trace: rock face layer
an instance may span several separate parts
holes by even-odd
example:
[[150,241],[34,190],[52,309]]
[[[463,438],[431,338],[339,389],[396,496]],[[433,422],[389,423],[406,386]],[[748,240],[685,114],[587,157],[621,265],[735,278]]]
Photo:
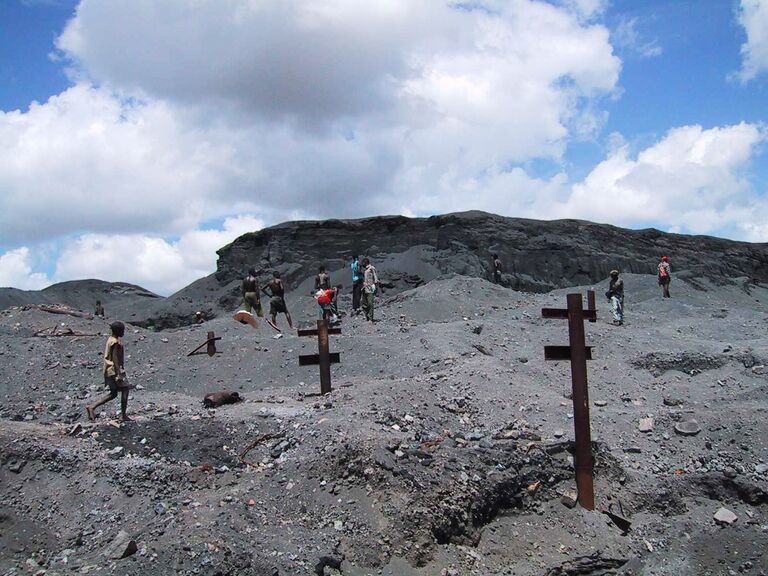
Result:
[[[512,288],[536,292],[602,281],[614,267],[624,272],[654,274],[660,255],[670,255],[674,274],[711,279],[717,281],[740,277],[768,281],[768,244],[753,244],[703,236],[689,236],[664,233],[654,229],[636,231],[578,220],[541,221],[504,217],[481,212],[467,212],[427,218],[391,216],[352,220],[290,222],[245,235],[218,251],[219,259],[215,276],[222,285],[242,277],[249,266],[255,266],[263,273],[276,269],[281,271],[289,286],[296,287],[323,262],[332,270],[344,269],[352,255],[370,256],[380,270],[416,285],[441,275],[454,273],[489,278],[491,274],[491,254],[498,253],[503,265],[503,283]],[[389,263],[401,265],[400,270],[389,270]]]

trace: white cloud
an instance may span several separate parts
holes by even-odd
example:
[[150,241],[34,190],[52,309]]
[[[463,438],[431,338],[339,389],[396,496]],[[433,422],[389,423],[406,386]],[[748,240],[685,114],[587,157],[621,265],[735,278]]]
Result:
[[739,13],[739,21],[744,28],[747,35],[747,41],[741,47],[742,61],[742,68],[738,75],[742,83],[753,79],[760,74],[768,71],[768,0],[741,0],[741,5]]
[[[107,237],[160,238],[190,234],[204,221],[250,212],[271,223],[291,217],[353,217],[385,212],[475,207],[466,191],[488,183],[484,207],[529,205],[531,190],[553,186],[526,176],[518,166],[538,157],[558,162],[570,138],[596,133],[605,117],[594,103],[615,89],[620,68],[605,27],[584,23],[603,6],[599,0],[568,1],[562,6],[524,0],[476,4],[474,9],[431,0],[329,1],[173,0],[82,1],[57,44],[78,83],[62,93],[23,111],[0,112],[0,242],[9,246],[80,237],[62,257],[78,252],[73,246],[101,255],[99,242]],[[167,266],[174,267],[174,246],[144,239],[138,244],[168,254]],[[73,277],[81,265],[70,258],[60,264],[58,278]],[[521,198],[502,182],[519,182]],[[501,201],[491,194],[504,188]]]
[[201,220],[218,216],[216,198],[237,168],[227,146],[211,142],[215,131],[202,131],[161,102],[142,103],[134,101],[122,102],[104,90],[77,85],[41,104],[32,103],[28,112],[0,112],[0,144],[5,152],[0,157],[0,238],[5,243],[22,242],[72,234],[86,230],[105,233],[149,231],[171,233],[193,228]]
[[263,228],[263,221],[248,215],[225,220],[222,229],[196,230],[184,234],[176,241],[141,235],[121,235],[87,234],[66,243],[57,264],[55,277],[59,279],[93,278],[134,283],[163,295],[168,295],[215,271],[216,257],[215,251],[245,233]]
[[613,43],[617,48],[635,53],[644,58],[650,58],[660,56],[663,51],[659,43],[656,39],[648,40],[642,36],[637,29],[638,23],[638,18],[622,18],[611,35]]
[[32,271],[32,261],[30,251],[28,247],[22,247],[17,249],[12,250],[0,255],[0,287],[13,287],[25,290],[39,290],[51,284],[45,274]]
[[228,182],[230,196],[244,196],[245,183],[266,193],[254,203],[265,211],[283,214],[299,206],[318,217],[364,215],[381,196],[391,198],[393,207],[407,202],[412,191],[391,188],[403,171],[439,175],[420,184],[435,193],[441,173],[456,169],[470,175],[539,157],[559,159],[573,130],[593,134],[605,119],[590,103],[615,89],[621,63],[612,53],[607,29],[581,21],[604,4],[596,0],[566,1],[566,8],[527,0],[475,4],[475,9],[429,0],[394,0],[362,3],[350,0],[284,2],[276,0],[201,0],[193,5],[181,0],[99,2],[84,0],[57,45],[79,68],[81,74],[120,93],[161,100],[178,111],[196,109],[195,126],[207,137],[210,126],[199,118],[219,117],[216,148],[231,150],[241,182]]
[[687,126],[670,130],[662,140],[631,158],[628,144],[614,151],[588,175],[584,181],[574,186],[568,200],[553,207],[557,217],[578,217],[622,225],[634,225],[653,222],[658,226],[672,227],[681,224],[685,231],[695,233],[709,233],[732,229],[732,236],[753,240],[768,240],[760,237],[763,224],[768,216],[768,201],[751,187],[744,174],[750,162],[759,152],[758,145],[766,140],[766,132],[756,125],[742,123],[737,125],[708,129],[697,126]]

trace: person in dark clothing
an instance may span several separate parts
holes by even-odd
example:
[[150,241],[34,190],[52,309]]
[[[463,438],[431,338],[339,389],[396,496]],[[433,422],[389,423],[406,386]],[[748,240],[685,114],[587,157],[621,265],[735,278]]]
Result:
[[314,287],[314,291],[331,289],[330,275],[326,271],[325,266],[320,266],[317,276],[315,278]]
[[363,290],[364,278],[360,268],[360,263],[356,254],[352,258],[351,269],[352,273],[353,295],[352,302],[353,314],[357,316],[360,312],[361,304],[361,298]]
[[125,328],[123,322],[114,322],[110,325],[111,335],[107,341],[103,357],[103,371],[105,386],[109,389],[110,393],[99,400],[94,404],[85,406],[89,420],[96,420],[96,408],[116,398],[119,391],[121,395],[121,420],[125,422],[132,420],[126,415],[130,387],[127,382],[124,364],[125,353],[124,355],[123,339]]
[[250,313],[253,310],[257,316],[262,317],[263,315],[262,307],[260,297],[260,293],[256,270],[252,267],[247,275],[242,282],[242,288],[243,302],[242,309]]
[[623,310],[624,294],[624,285],[623,281],[619,276],[619,270],[611,270],[610,275],[611,279],[609,285],[609,290],[605,293],[611,303],[614,318],[613,325],[622,325],[624,316]]
[[97,300],[96,303],[94,315],[103,318],[105,317],[105,311],[103,306],[100,300]]
[[284,295],[285,290],[279,271],[273,271],[273,278],[262,290],[266,295],[270,297],[270,310],[271,324],[274,328],[279,330],[276,324],[276,317],[279,312],[285,314],[289,327],[292,328],[292,320],[287,308]]
[[497,253],[492,255],[493,261],[493,281],[497,284],[501,284],[502,264]]

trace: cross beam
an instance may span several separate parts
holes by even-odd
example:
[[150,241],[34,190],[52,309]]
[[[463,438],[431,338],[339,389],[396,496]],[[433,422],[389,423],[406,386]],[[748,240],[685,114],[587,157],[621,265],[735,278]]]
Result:
[[545,360],[570,360],[572,380],[572,394],[574,410],[575,456],[576,479],[579,503],[584,509],[594,510],[593,461],[591,441],[587,373],[586,361],[592,359],[592,348],[585,345],[584,320],[597,321],[594,291],[589,291],[587,297],[589,309],[584,310],[581,293],[567,294],[567,309],[542,308],[542,317],[554,319],[567,319],[569,331],[569,346],[545,346]]

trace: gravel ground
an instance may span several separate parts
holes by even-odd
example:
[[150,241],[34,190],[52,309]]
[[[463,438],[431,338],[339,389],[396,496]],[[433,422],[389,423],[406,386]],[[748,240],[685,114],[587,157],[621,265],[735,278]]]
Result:
[[[768,574],[768,423],[768,289],[742,282],[672,281],[672,299],[663,300],[652,276],[626,275],[626,325],[612,327],[603,285],[535,294],[515,292],[469,276],[442,278],[378,302],[376,324],[346,316],[339,336],[331,336],[331,350],[341,352],[341,363],[332,367],[334,392],[320,397],[317,368],[298,366],[297,355],[316,351],[315,341],[286,330],[280,338],[264,322],[257,331],[223,317],[195,326],[158,332],[127,326],[126,369],[135,386],[128,410],[134,421],[120,426],[115,419],[118,402],[106,405],[95,423],[86,420],[84,406],[102,393],[100,357],[110,322],[15,308],[0,312],[0,571],[6,574],[106,574],[401,575],[406,576],[632,574],[679,575]],[[565,307],[565,293],[597,290],[599,320],[585,327],[596,358],[589,363],[590,406],[595,458],[596,511],[567,506],[575,486],[571,448],[573,427],[569,364],[543,361],[544,344],[567,344],[566,322],[541,319],[541,307]],[[287,300],[298,323],[313,324],[315,311],[311,298],[294,294]],[[218,390],[237,390],[245,401],[213,409],[203,408],[202,396]],[[207,330],[221,337],[215,357],[185,355],[204,341]],[[609,509],[631,521],[625,533],[603,511]],[[694,436],[676,432],[685,423],[699,430]],[[65,336],[34,336],[54,326]]]

